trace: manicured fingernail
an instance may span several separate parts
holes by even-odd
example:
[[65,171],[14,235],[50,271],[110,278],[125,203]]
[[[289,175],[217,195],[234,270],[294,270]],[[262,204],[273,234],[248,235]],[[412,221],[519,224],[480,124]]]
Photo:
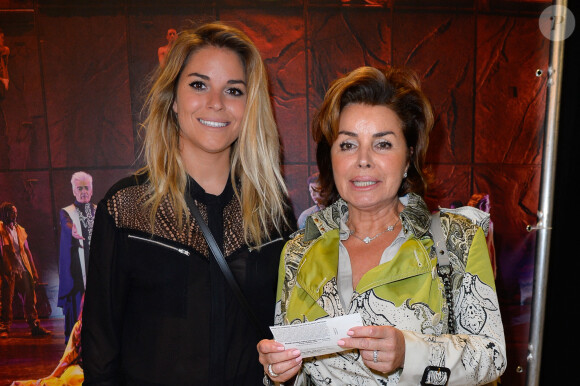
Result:
[[285,350],[284,346],[279,346],[277,347],[278,351],[284,351]]
[[296,356],[300,355],[300,351],[299,350],[296,350],[292,351],[292,353],[295,357]]
[[337,343],[339,346],[343,346],[345,344],[344,340],[340,339],[342,340],[338,340]]
[[297,359],[296,357],[296,362],[299,363],[303,362],[302,361],[302,357],[298,357]]
[[348,330],[350,331],[347,331],[347,335],[352,336],[354,335],[354,332],[352,330]]

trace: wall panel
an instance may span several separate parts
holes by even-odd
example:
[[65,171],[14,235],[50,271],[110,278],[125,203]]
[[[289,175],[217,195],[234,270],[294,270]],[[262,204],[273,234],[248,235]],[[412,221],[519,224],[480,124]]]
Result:
[[436,115],[436,124],[431,134],[427,161],[431,163],[446,163],[463,164],[471,162],[473,155],[473,100],[474,58],[475,18],[469,14],[446,13],[402,12],[395,12],[393,19],[393,65],[411,68],[417,72],[422,82],[424,91],[432,102]]
[[[491,163],[540,164],[542,155],[542,129],[544,122],[546,87],[549,47],[549,41],[541,36],[537,18],[481,15],[478,18],[477,45],[477,61],[475,99],[475,160],[479,163]],[[535,76],[538,69],[544,73],[541,77]]]
[[47,139],[43,93],[43,85],[38,50],[38,42],[33,13],[29,12],[25,12],[17,14],[5,14],[0,20],[0,26],[6,30],[5,34],[10,41],[9,72],[10,83],[5,98],[1,103],[4,111],[6,126],[5,131],[0,124],[0,169],[26,169],[45,168],[49,166]]
[[130,95],[125,17],[121,15],[65,16],[40,15],[39,26],[42,43],[42,60],[43,64],[49,134],[53,167],[123,166],[131,164],[134,158],[133,152],[126,149],[133,149],[133,132],[131,122]]

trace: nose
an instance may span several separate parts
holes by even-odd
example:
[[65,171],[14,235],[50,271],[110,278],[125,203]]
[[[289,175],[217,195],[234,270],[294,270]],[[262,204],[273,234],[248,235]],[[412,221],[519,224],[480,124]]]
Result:
[[365,149],[361,146],[358,152],[358,167],[361,168],[371,168],[372,166],[372,161],[370,153]]
[[224,95],[220,92],[211,90],[208,96],[208,107],[217,111],[218,111],[224,108],[224,104],[222,99]]
[[358,166],[360,168],[369,168],[371,167],[370,163],[369,163],[365,161],[366,162],[360,162]]

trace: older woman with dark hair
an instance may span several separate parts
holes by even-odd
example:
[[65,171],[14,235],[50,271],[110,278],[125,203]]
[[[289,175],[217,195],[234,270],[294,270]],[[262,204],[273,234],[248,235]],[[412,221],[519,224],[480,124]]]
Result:
[[[333,83],[313,123],[313,137],[317,144],[317,158],[322,196],[327,207],[307,218],[306,227],[288,242],[282,254],[275,324],[294,324],[357,313],[361,315],[364,326],[351,328],[347,336],[336,343],[347,351],[318,357],[302,358],[300,351],[271,340],[263,340],[258,345],[260,361],[271,380],[281,382],[294,379],[296,385],[354,384],[358,385],[483,384],[498,378],[506,368],[505,341],[494,281],[485,239],[486,216],[472,208],[462,211],[467,217],[446,210],[433,217],[422,198],[426,185],[423,168],[433,116],[430,104],[420,89],[418,78],[413,72],[391,69],[383,72],[371,67],[362,67]],[[449,258],[447,265],[439,251]]]

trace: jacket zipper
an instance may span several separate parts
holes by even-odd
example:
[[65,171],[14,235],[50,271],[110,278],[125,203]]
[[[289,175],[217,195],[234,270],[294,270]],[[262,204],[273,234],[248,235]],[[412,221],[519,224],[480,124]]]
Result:
[[[260,248],[278,241],[283,240],[283,237],[279,237],[279,238],[272,240],[269,241],[265,243],[260,245]],[[257,247],[248,247],[248,250],[251,252],[257,249]]]
[[180,248],[175,247],[171,245],[167,244],[154,240],[151,239],[138,236],[129,234],[128,238],[139,240],[147,242],[161,246],[171,249],[185,255],[190,256],[190,252],[188,250]]

